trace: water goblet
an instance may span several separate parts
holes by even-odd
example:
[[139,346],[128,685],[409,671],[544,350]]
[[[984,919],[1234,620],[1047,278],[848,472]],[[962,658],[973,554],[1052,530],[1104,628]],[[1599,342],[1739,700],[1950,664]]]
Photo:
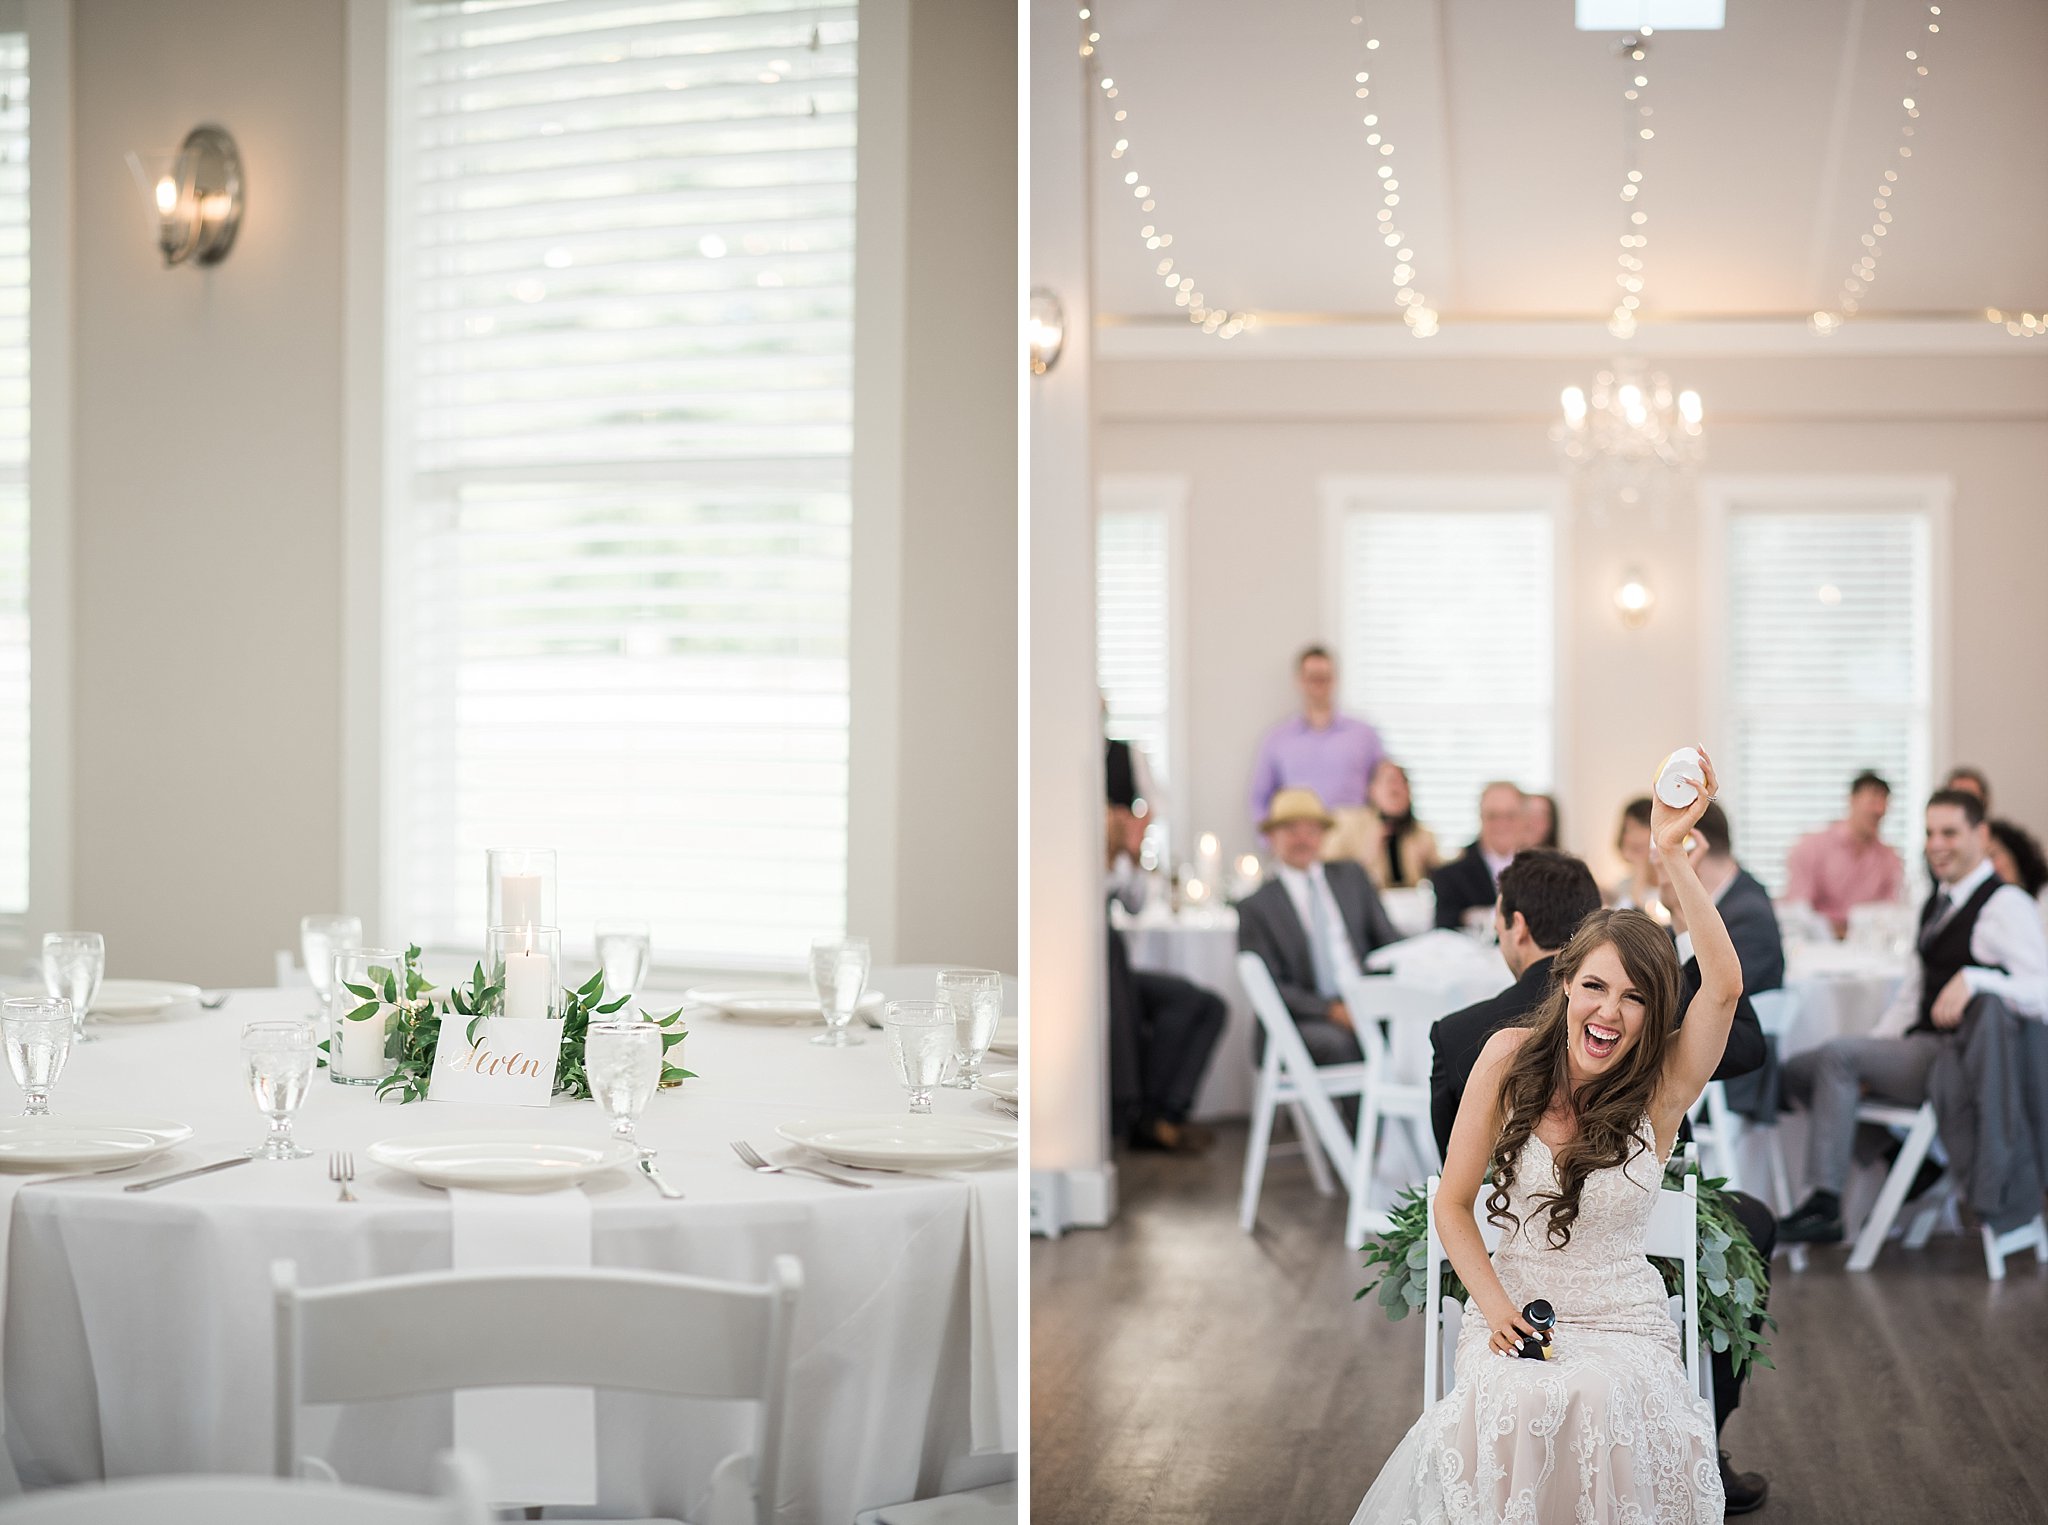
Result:
[[42,970],[46,993],[53,998],[62,998],[70,1002],[74,1043],[97,1041],[83,1029],[86,1016],[101,984],[105,965],[104,936],[89,932],[50,932],[42,936]]
[[646,921],[600,921],[595,928],[595,949],[598,962],[604,976],[604,989],[607,1000],[638,993],[647,976],[651,951],[650,931]]
[[951,1088],[974,1089],[979,1085],[981,1062],[993,1040],[1002,1013],[1002,984],[999,972],[970,969],[944,969],[937,976],[938,1000],[950,1008],[954,1022],[954,1040],[958,1069],[956,1075],[943,1083]]
[[62,1070],[74,1038],[74,1020],[70,1004],[64,997],[16,997],[0,1001],[0,1043],[4,1043],[8,1066],[25,1094],[26,1106],[22,1116],[49,1116],[48,1091]]
[[816,1045],[837,1047],[859,1046],[864,1040],[848,1030],[870,970],[870,946],[865,938],[840,937],[815,939],[811,944],[810,963],[811,977],[828,1030],[810,1040]]
[[629,1020],[590,1023],[586,1033],[585,1068],[592,1095],[613,1121],[613,1137],[640,1149],[634,1125],[658,1087],[663,1061],[662,1029],[652,1022]]
[[954,1013],[949,1003],[933,1002],[888,1002],[883,1026],[900,1083],[909,1092],[911,1114],[930,1115],[934,1088],[942,1084],[954,1056]]
[[302,917],[300,924],[301,954],[307,976],[324,1012],[331,1003],[334,986],[336,953],[362,946],[363,932],[360,918],[340,913],[317,913]]
[[242,1029],[241,1052],[247,1076],[257,1108],[269,1117],[271,1128],[264,1141],[246,1151],[255,1159],[285,1160],[308,1157],[312,1151],[297,1144],[291,1133],[291,1117],[308,1093],[316,1061],[316,1027],[310,1020],[286,1020],[249,1023]]

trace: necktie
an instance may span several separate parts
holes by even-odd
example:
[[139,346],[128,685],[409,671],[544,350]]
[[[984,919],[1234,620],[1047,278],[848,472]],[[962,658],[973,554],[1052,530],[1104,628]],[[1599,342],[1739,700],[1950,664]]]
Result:
[[1919,941],[1923,946],[1932,941],[1955,911],[1956,907],[1948,891],[1944,889],[1937,893],[1931,914]]
[[1311,915],[1310,942],[1313,970],[1319,995],[1334,999],[1340,994],[1332,944],[1333,932],[1321,883],[1313,873],[1307,876]]

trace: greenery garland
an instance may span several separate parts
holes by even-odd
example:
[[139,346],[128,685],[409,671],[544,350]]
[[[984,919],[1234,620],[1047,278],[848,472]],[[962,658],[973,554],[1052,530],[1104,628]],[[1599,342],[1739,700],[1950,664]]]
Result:
[[[1700,1329],[1713,1352],[1728,1352],[1738,1379],[1750,1366],[1773,1367],[1765,1352],[1775,1321],[1762,1307],[1768,1270],[1734,1213],[1724,1178],[1698,1180],[1698,1295]],[[1425,1187],[1411,1186],[1396,1200],[1388,1231],[1368,1241],[1363,1257],[1366,1268],[1380,1272],[1355,1295],[1355,1301],[1378,1289],[1378,1302],[1393,1321],[1426,1304],[1428,1245],[1428,1205]],[[1662,1275],[1667,1295],[1682,1294],[1683,1266],[1675,1258],[1647,1257]],[[1470,1295],[1447,1259],[1441,1281],[1441,1295],[1467,1303]],[[1666,1166],[1665,1185],[1681,1190],[1687,1163],[1676,1156]]]
[[[450,1017],[466,1019],[465,1039],[473,1044],[503,995],[503,981],[487,981],[480,961],[467,987],[457,985],[438,998],[419,967],[421,948],[412,944],[404,954],[404,995],[400,996],[398,974],[389,968],[373,971],[374,984],[345,983],[344,988],[362,1003],[341,1015],[344,1021],[367,1021],[384,1011],[393,1011],[384,1056],[393,1062],[393,1072],[377,1086],[378,1099],[394,1093],[403,1104],[427,1097],[443,1021]],[[592,1096],[584,1061],[587,1035],[592,1017],[609,1017],[627,1006],[630,994],[605,1003],[602,970],[577,989],[564,989],[563,1038],[555,1075],[555,1094],[583,1100]],[[641,1010],[641,1017],[663,1030],[663,1054],[687,1037],[680,1008],[660,1018]],[[665,1056],[659,1085],[667,1089],[695,1076],[694,1072],[667,1063]],[[330,1046],[325,1039],[318,1046],[324,1057]]]

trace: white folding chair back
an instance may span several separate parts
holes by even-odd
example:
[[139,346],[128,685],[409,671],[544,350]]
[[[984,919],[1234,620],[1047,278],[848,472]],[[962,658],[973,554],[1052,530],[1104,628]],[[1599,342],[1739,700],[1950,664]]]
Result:
[[[1382,1122],[1400,1122],[1416,1167],[1415,1179],[1424,1178],[1441,1167],[1431,1126],[1426,1060],[1429,1026],[1445,1013],[1442,992],[1384,977],[1361,976],[1345,981],[1343,994],[1361,1045],[1366,1073],[1353,1153],[1345,1240],[1352,1249],[1362,1248],[1368,1233],[1385,1230],[1388,1215],[1370,1210],[1370,1194],[1379,1163],[1379,1136]],[[1380,1023],[1387,1023],[1387,1035],[1381,1035]],[[1419,1063],[1422,1078],[1413,1078]]]
[[1362,1094],[1366,1081],[1365,1063],[1316,1066],[1263,960],[1256,953],[1242,952],[1237,957],[1238,976],[1266,1038],[1264,1053],[1256,1089],[1241,1192],[1240,1225],[1247,1234],[1253,1230],[1275,1116],[1281,1104],[1289,1107],[1318,1191],[1328,1196],[1335,1188],[1330,1166],[1348,1186],[1353,1174],[1354,1144],[1346,1134],[1332,1098]]
[[[1763,1033],[1777,1048],[1782,1060],[1785,1038],[1795,1029],[1801,1009],[1801,997],[1797,990],[1789,988],[1752,993],[1750,1001]],[[1793,1212],[1788,1168],[1778,1127],[1774,1121],[1748,1124],[1749,1131],[1760,1134],[1765,1155],[1773,1206],[1780,1218]],[[1804,1246],[1796,1246],[1794,1268],[1803,1269],[1805,1256]]]
[[[1697,1251],[1697,1179],[1688,1172],[1682,1190],[1660,1189],[1645,1235],[1645,1254],[1680,1259],[1684,1270],[1680,1324],[1688,1385],[1711,1399],[1711,1373],[1700,1357]],[[1437,1231],[1435,1212],[1439,1178],[1432,1174],[1427,1183],[1429,1219],[1425,1305],[1424,1409],[1437,1401],[1455,1380],[1453,1351],[1445,1347],[1442,1286],[1443,1247]],[[1497,1249],[1504,1231],[1485,1218],[1482,1200],[1474,1209],[1482,1239],[1490,1255]]]
[[437,1458],[437,1497],[427,1498],[306,1480],[197,1476],[143,1478],[39,1492],[0,1505],[0,1525],[257,1525],[487,1525],[492,1519],[480,1466],[469,1456],[449,1451]]
[[[1914,1108],[1867,1101],[1856,1108],[1858,1122],[1906,1130],[1900,1153],[1888,1172],[1876,1202],[1859,1230],[1848,1265],[1849,1271],[1870,1271],[1895,1223],[1913,1181],[1931,1149],[1939,1128],[1932,1102]],[[2038,1214],[2028,1222],[2004,1234],[1998,1234],[1987,1224],[1979,1225],[1988,1278],[1995,1281],[2004,1279],[2006,1257],[2031,1248],[2040,1264],[2048,1265],[2048,1218]],[[1936,1193],[1916,1216],[1904,1239],[1907,1249],[1923,1248],[1953,1188],[1952,1183],[1948,1191]]]
[[[759,1409],[751,1471],[753,1520],[772,1525],[780,1473],[793,1317],[803,1278],[797,1259],[778,1255],[769,1281],[756,1285],[621,1270],[434,1272],[310,1289],[298,1288],[292,1262],[274,1263],[276,1370],[276,1471],[287,1478],[298,1469],[297,1424],[301,1404],[357,1402],[475,1388],[542,1385],[602,1388],[687,1397],[756,1402]],[[518,1328],[518,1342],[474,1339],[477,1328]],[[363,1329],[379,1330],[378,1340],[363,1340]]]
[[[1725,1179],[1732,1190],[1744,1190],[1740,1161],[1740,1146],[1744,1131],[1744,1122],[1728,1104],[1723,1082],[1710,1080],[1689,1111],[1692,1127],[1692,1138],[1708,1173]],[[1706,1165],[1710,1154],[1713,1163]]]

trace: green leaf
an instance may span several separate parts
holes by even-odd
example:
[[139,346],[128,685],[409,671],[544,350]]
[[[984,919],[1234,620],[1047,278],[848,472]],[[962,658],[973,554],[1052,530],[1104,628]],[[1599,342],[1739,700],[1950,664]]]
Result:
[[343,987],[351,993],[366,1001],[373,1001],[379,998],[377,990],[369,986],[350,982],[343,982]]
[[381,1003],[373,999],[345,1014],[345,1020],[354,1021],[366,1020],[377,1013],[380,1009]]
[[1712,1332],[1710,1340],[1711,1348],[1717,1353],[1726,1352],[1729,1348],[1729,1339],[1726,1329],[1716,1328]]
[[627,1005],[630,1000],[630,996],[622,996],[607,1005],[599,1006],[595,1008],[598,1014],[609,1015],[618,1011]]
[[601,970],[591,976],[574,994],[578,996],[595,997],[603,991],[603,974]]

